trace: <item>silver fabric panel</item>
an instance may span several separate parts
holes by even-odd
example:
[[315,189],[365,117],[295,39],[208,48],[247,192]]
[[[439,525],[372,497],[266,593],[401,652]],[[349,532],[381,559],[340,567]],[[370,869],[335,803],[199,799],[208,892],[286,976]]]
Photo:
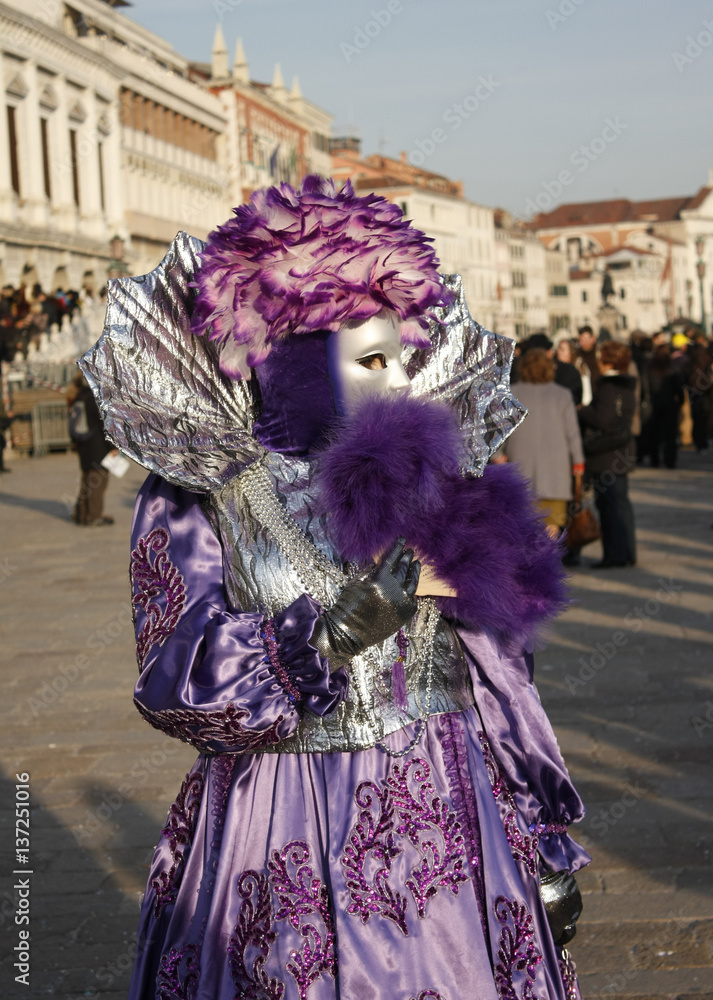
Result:
[[489,458],[523,420],[527,411],[512,395],[510,387],[510,371],[515,342],[503,336],[486,330],[470,317],[463,289],[462,278],[458,275],[444,276],[444,283],[456,296],[451,307],[434,309],[440,320],[430,323],[431,346],[424,349],[409,348],[405,351],[404,364],[412,385],[412,393],[446,401],[458,412],[463,430],[468,457],[463,464],[463,472],[481,475]]
[[[391,686],[391,668],[397,652],[391,640],[350,661],[350,696],[330,717],[322,718],[305,712],[296,733],[273,749],[259,751],[296,753],[350,751],[371,748],[382,737],[399,730],[425,713],[426,676],[418,659],[410,657],[405,670],[410,709],[401,712],[395,708]],[[339,588],[325,573],[310,581],[297,572],[295,562],[274,543],[270,532],[251,515],[239,477],[208,497],[205,505],[211,521],[217,527],[225,555],[225,580],[230,602],[245,611],[259,611],[272,616],[288,606],[306,591],[311,594],[322,589],[336,598]],[[315,514],[312,463],[271,453],[264,462],[280,500],[313,545],[346,575],[351,568],[339,561],[327,538],[325,520]],[[458,640],[448,623],[440,619],[434,649],[430,714],[465,710],[473,704],[473,695],[467,668]],[[417,637],[425,622],[417,621],[411,630]],[[320,573],[314,564],[312,572]]]
[[119,449],[140,464],[178,486],[204,491],[222,485],[265,452],[252,436],[252,416],[249,393],[244,383],[229,380],[219,371],[216,345],[206,338],[188,334],[193,289],[188,286],[199,263],[198,255],[205,244],[183,232],[176,236],[160,266],[145,276],[109,281],[105,328],[97,344],[78,361],[95,395],[104,420],[107,436]]

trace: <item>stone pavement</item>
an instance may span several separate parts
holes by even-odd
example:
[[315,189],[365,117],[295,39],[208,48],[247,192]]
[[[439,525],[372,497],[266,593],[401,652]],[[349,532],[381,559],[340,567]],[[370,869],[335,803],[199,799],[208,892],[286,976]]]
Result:
[[[76,455],[14,460],[12,475],[0,477],[0,647],[3,663],[3,862],[0,905],[3,944],[0,997],[48,996],[118,999],[126,994],[141,894],[153,845],[194,752],[145,725],[132,705],[131,692],[136,673],[128,599],[128,539],[133,498],[144,475],[136,468],[110,485],[106,510],[117,518],[114,527],[79,529],[68,520],[77,479]],[[578,965],[585,999],[713,998],[713,887],[711,807],[713,800],[713,458],[684,453],[680,471],[639,471],[631,478],[641,549],[637,568],[597,573],[583,567],[572,574],[574,605],[555,627],[537,658],[537,681],[572,774],[588,806],[588,816],[578,833],[595,860],[580,878],[586,906],[572,951]],[[19,942],[13,877],[15,774],[28,772],[32,800],[30,874],[31,895],[30,988],[15,983],[10,950]],[[584,555],[597,557],[596,544]]]

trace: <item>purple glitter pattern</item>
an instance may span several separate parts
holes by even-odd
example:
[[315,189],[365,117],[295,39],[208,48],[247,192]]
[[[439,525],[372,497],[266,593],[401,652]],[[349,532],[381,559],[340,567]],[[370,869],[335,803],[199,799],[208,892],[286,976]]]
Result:
[[559,969],[564,987],[566,1000],[581,1000],[581,996],[578,984],[575,964],[566,948],[562,948],[558,960]]
[[[337,978],[337,961],[335,951],[335,931],[327,887],[314,873],[309,864],[310,852],[306,842],[292,841],[280,851],[274,851],[268,863],[270,883],[280,905],[275,915],[275,920],[286,920],[293,929],[298,931],[303,940],[301,950],[293,949],[286,967],[295,980],[300,1000],[305,1000],[312,984],[326,971]],[[322,931],[315,922],[305,922],[305,917],[315,914],[324,926]],[[290,874],[290,867],[294,867],[294,874]]]
[[562,835],[568,833],[568,827],[566,823],[548,822],[542,822],[538,823],[529,824],[529,829],[531,833],[544,834],[555,834]]
[[166,825],[162,831],[162,836],[166,838],[172,860],[171,866],[152,879],[151,884],[155,892],[154,916],[158,917],[161,911],[167,904],[175,901],[183,870],[186,850],[190,847],[198,810],[204,792],[204,777],[202,772],[198,771],[187,774],[175,802],[170,808]]
[[[418,917],[424,919],[427,900],[435,895],[440,888],[448,888],[455,896],[469,875],[463,870],[466,857],[464,837],[456,815],[439,797],[430,781],[430,765],[420,757],[403,765],[393,764],[381,790],[374,782],[364,781],[357,787],[355,799],[360,812],[342,856],[341,861],[351,901],[347,912],[359,915],[365,924],[374,912],[396,923],[405,936],[409,934],[406,916],[407,901],[388,884],[393,860],[404,850],[396,843],[396,837],[404,838],[419,851],[421,861],[411,872],[405,883],[414,898]],[[365,872],[370,853],[379,866],[370,879]]]
[[441,995],[441,994],[436,991],[428,989],[421,992],[414,998],[410,998],[410,1000],[427,1000],[427,998],[432,998],[432,1000],[446,1000]]
[[517,809],[512,795],[500,770],[485,733],[479,731],[478,735],[483,756],[495,800],[505,805],[506,811],[502,822],[513,858],[524,863],[531,877],[537,877],[537,850],[539,838],[535,830],[530,838],[521,832],[517,822]]
[[245,728],[242,723],[251,714],[246,710],[237,708],[229,703],[224,710],[210,712],[193,709],[168,709],[160,711],[149,710],[135,700],[136,708],[150,724],[170,736],[190,744],[202,752],[213,749],[210,744],[215,741],[224,745],[229,752],[248,753],[260,748],[273,745],[280,741],[279,728],[285,718],[281,713],[266,730],[256,731]]
[[194,1000],[200,976],[198,950],[196,945],[188,945],[181,949],[172,949],[162,956],[156,978],[156,1000]]
[[524,903],[519,903],[502,895],[497,897],[494,903],[494,913],[502,928],[494,969],[494,980],[500,1000],[540,1000],[533,991],[538,968],[543,960],[534,943],[533,919]]
[[302,701],[302,695],[298,688],[293,682],[288,672],[280,660],[274,625],[274,619],[270,618],[265,621],[261,632],[261,636],[266,645],[267,653],[266,661],[272,672],[284,690],[289,701],[294,705]]
[[[469,879],[463,870],[466,859],[464,836],[455,814],[436,793],[430,780],[430,766],[424,759],[414,759],[403,766],[395,765],[389,778],[393,791],[394,802],[401,822],[396,832],[407,837],[410,843],[421,851],[423,855],[420,865],[412,871],[406,882],[414,897],[419,918],[424,918],[426,901],[437,893],[439,888],[449,888],[456,896],[461,885]],[[409,781],[410,777],[415,787],[413,792]],[[433,837],[437,832],[439,839]]]
[[[185,608],[186,598],[186,589],[182,575],[165,552],[169,539],[169,533],[163,528],[154,528],[147,536],[140,538],[131,554],[130,573],[134,595],[131,601],[134,609],[142,609],[147,619],[137,636],[137,657],[139,668],[143,669],[150,650],[157,642],[160,646],[175,630]],[[161,596],[165,598],[165,609],[155,600]],[[151,562],[151,552],[155,553],[155,559]]]
[[[409,934],[405,916],[408,901],[390,886],[389,877],[393,861],[401,852],[401,848],[395,845],[394,824],[394,806],[390,786],[386,785],[381,790],[372,782],[361,782],[355,791],[355,800],[359,810],[358,818],[341,857],[341,865],[351,901],[347,909],[347,913],[359,915],[363,923],[367,923],[372,913],[378,913],[397,924],[405,936]],[[365,870],[369,861],[369,854],[378,867],[369,879]]]
[[[231,976],[237,989],[233,1000],[282,1000],[286,985],[276,978],[268,975],[265,969],[276,934],[273,922],[273,912],[268,877],[252,870],[246,870],[238,879],[237,890],[243,901],[236,926],[231,936],[228,951]],[[250,949],[254,955],[251,964],[247,956]]]
[[441,749],[455,813],[465,838],[465,847],[469,868],[475,891],[484,935],[487,941],[487,911],[482,860],[480,827],[476,799],[468,770],[464,731],[460,717],[457,713],[448,713],[441,716],[445,732],[441,740]]

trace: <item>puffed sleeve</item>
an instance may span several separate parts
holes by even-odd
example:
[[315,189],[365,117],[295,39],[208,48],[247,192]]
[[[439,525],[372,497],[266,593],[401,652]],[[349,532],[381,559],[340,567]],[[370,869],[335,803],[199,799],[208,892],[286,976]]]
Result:
[[348,681],[344,669],[330,672],[328,663],[310,643],[314,624],[322,608],[305,593],[273,619],[257,613],[246,613],[228,605],[223,582],[223,555],[221,546],[201,506],[201,495],[180,489],[153,475],[148,478],[137,498],[132,534],[131,574],[140,675],[135,690],[135,701],[141,714],[154,726],[206,752],[248,752],[281,742],[296,729],[303,710],[326,716],[346,697]]
[[485,634],[459,629],[458,633],[469,662],[476,704],[484,727],[487,746],[530,833],[537,838],[543,870],[574,872],[591,861],[589,854],[570,837],[567,831],[570,824],[581,820],[584,815],[583,804],[571,781],[555,736],[532,679],[533,659],[531,654],[513,655],[504,652]]

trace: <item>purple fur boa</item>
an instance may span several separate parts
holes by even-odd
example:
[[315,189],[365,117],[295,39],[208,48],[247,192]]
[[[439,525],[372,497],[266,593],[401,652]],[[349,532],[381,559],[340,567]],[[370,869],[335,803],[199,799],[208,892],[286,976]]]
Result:
[[439,576],[457,590],[459,597],[437,599],[445,616],[495,635],[503,642],[532,643],[540,626],[563,609],[566,597],[560,546],[547,535],[529,488],[516,469],[504,465],[487,467],[482,478],[464,479],[459,473],[461,437],[455,412],[442,403],[399,395],[366,399],[341,427],[329,447],[320,455],[318,477],[320,508],[329,515],[329,531],[342,558],[367,563],[402,534]]

